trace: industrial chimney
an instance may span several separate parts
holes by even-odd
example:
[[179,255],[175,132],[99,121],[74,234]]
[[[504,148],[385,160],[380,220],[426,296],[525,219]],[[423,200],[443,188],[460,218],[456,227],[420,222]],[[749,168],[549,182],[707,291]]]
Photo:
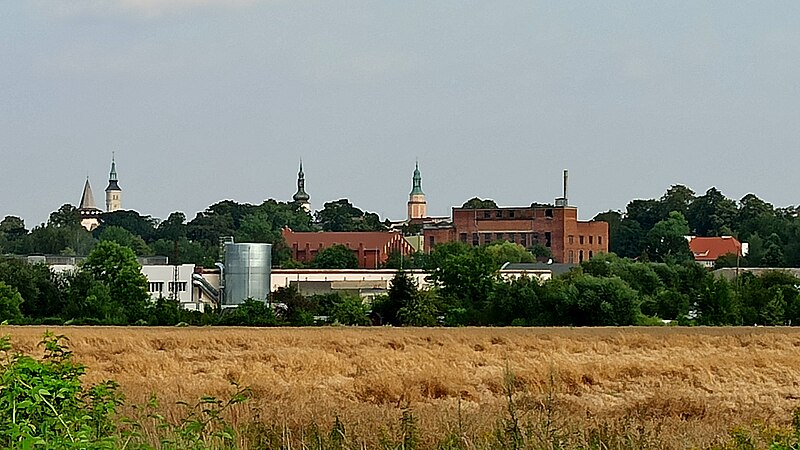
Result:
[[556,198],[555,203],[555,207],[568,207],[568,170],[565,169],[563,172],[563,196],[559,198]]

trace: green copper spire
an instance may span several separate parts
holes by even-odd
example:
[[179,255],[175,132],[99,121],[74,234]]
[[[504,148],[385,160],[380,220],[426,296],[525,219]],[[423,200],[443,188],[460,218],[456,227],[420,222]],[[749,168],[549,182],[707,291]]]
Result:
[[421,186],[421,175],[419,170],[418,161],[416,163],[415,169],[413,173],[413,186],[410,195],[424,195]]
[[295,202],[304,203],[308,203],[310,197],[305,191],[305,185],[304,174],[303,169],[302,160],[301,158],[300,165],[298,175],[297,185],[298,189],[296,193],[294,194],[293,199]]

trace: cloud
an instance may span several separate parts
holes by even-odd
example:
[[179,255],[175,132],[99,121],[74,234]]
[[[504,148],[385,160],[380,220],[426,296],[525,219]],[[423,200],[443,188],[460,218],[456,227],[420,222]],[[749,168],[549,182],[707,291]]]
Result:
[[55,16],[66,17],[94,15],[106,16],[113,15],[133,15],[145,18],[156,18],[168,15],[179,14],[194,9],[204,7],[215,7],[236,8],[248,6],[263,0],[78,0],[53,2],[48,0],[39,0],[37,4],[39,9]]

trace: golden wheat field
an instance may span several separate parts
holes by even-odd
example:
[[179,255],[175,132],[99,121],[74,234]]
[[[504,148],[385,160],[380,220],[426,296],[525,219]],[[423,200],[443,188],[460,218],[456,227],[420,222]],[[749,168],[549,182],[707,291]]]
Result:
[[[640,439],[641,447],[670,448],[705,447],[725,439],[731,428],[762,422],[783,426],[791,420],[792,410],[800,405],[800,330],[785,328],[607,328],[578,329],[504,328],[415,329],[411,328],[198,328],[48,327],[53,332],[66,335],[77,360],[89,367],[85,379],[91,383],[113,378],[120,384],[129,404],[143,403],[155,392],[166,414],[177,414],[176,400],[192,401],[204,394],[224,396],[232,392],[230,380],[252,388],[252,399],[233,410],[231,420],[238,428],[261,422],[278,424],[290,433],[310,423],[328,426],[337,415],[349,427],[349,432],[367,442],[395,428],[403,410],[412,410],[421,436],[438,436],[456,429],[467,439],[480,439],[509,414],[509,393],[516,414],[548,433],[577,433],[589,429],[623,432],[629,439]],[[36,347],[45,327],[8,327],[16,349],[41,355]]]

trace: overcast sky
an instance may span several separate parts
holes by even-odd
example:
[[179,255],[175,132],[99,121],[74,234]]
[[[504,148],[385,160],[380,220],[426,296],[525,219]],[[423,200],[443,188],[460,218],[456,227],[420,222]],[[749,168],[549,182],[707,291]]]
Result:
[[404,219],[415,159],[419,160],[430,215],[445,215],[470,197],[492,198],[505,207],[551,201],[560,194],[562,169],[570,169],[570,201],[586,220],[603,210],[624,208],[630,199],[659,197],[671,184],[685,184],[701,194],[713,185],[736,200],[750,191],[779,207],[796,204],[800,160],[800,1],[537,2],[225,0],[33,0],[4,2],[0,20],[0,216],[20,215],[30,229],[65,202],[77,205],[88,174],[99,206],[103,206],[111,155],[115,151],[124,207],[164,219],[173,211],[184,211],[188,217],[222,199],[259,203],[268,197],[287,201],[295,191],[298,160],[302,157],[313,208],[343,197],[383,218]]

